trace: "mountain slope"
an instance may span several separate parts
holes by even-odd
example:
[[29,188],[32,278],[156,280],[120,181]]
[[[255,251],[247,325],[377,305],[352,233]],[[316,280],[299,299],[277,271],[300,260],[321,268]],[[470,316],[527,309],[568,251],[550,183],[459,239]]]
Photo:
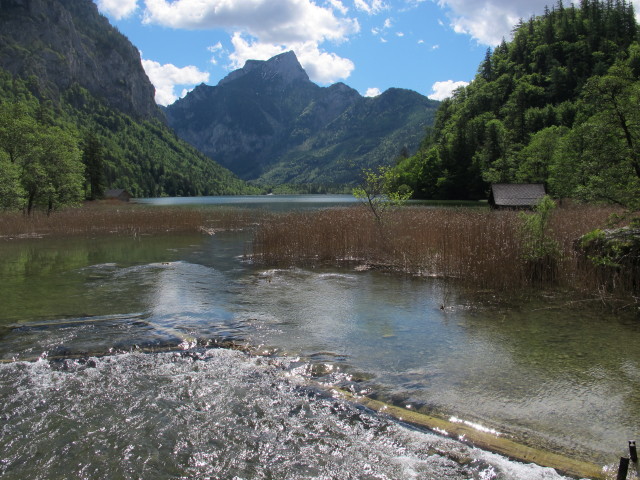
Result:
[[473,82],[441,105],[433,130],[416,155],[401,162],[398,168],[402,180],[423,198],[486,199],[489,183],[545,183],[552,195],[576,197],[589,200],[604,200],[628,206],[640,199],[640,122],[637,106],[640,90],[640,44],[633,6],[630,2],[617,1],[582,0],[579,6],[564,7],[561,1],[542,15],[516,25],[512,42],[504,42],[486,55]]
[[25,103],[29,112],[45,112],[52,122],[70,131],[80,145],[91,135],[103,146],[105,188],[127,188],[136,196],[227,194],[251,191],[244,182],[176,136],[166,125],[166,120],[154,100],[154,88],[143,70],[138,50],[101,15],[92,0],[0,0],[0,101]]
[[137,118],[162,118],[154,101],[154,90],[142,67],[138,50],[102,16],[93,2],[84,0],[1,0],[0,5],[0,67],[21,78],[32,77],[40,94],[55,99],[74,84],[78,84],[111,107]]
[[323,89],[311,82],[293,52],[286,52],[267,61],[250,61],[241,69],[231,73],[214,87],[201,85],[165,110],[168,121],[180,136],[243,178],[272,184],[289,183],[354,183],[363,167],[392,162],[402,149],[415,150],[432,120],[438,103],[408,90],[393,89],[376,98],[365,98],[342,82]]

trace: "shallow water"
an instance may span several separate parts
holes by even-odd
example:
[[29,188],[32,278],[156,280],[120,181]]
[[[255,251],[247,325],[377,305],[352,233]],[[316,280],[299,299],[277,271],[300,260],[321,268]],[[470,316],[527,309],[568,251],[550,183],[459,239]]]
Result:
[[[626,441],[637,436],[640,407],[640,353],[636,317],[610,314],[588,302],[565,305],[566,299],[549,297],[496,308],[439,281],[346,270],[261,269],[242,259],[249,234],[235,232],[208,237],[192,236],[25,241],[0,243],[0,360],[0,392],[3,432],[0,442],[0,471],[10,478],[108,478],[139,478],[520,478],[559,478],[553,471],[518,464],[431,434],[417,432],[308,389],[309,382],[341,386],[419,410],[476,422],[525,442],[609,465],[625,453]],[[204,347],[230,339],[272,354],[267,358]],[[140,348],[157,354],[127,353]]]

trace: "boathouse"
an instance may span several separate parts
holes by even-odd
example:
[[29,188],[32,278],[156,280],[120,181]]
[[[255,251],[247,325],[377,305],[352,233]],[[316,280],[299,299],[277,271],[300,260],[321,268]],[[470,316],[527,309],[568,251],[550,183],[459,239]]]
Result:
[[491,207],[497,209],[530,209],[536,206],[546,194],[545,188],[543,184],[516,184],[499,183],[491,185],[489,200]]
[[123,189],[109,189],[104,194],[104,198],[108,200],[118,200],[122,201],[127,202],[133,197],[127,190]]

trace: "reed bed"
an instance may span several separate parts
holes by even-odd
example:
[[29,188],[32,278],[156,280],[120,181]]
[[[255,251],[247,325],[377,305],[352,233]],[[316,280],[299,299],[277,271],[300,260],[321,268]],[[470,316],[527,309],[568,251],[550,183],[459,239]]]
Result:
[[580,236],[605,224],[613,209],[593,206],[558,208],[552,217],[549,234],[560,245],[560,252],[549,275],[540,275],[524,257],[520,232],[522,220],[517,212],[474,208],[460,209],[405,207],[397,210],[380,225],[366,209],[359,207],[330,209],[309,213],[287,213],[258,226],[253,243],[253,255],[256,262],[274,266],[304,266],[352,263],[358,268],[383,268],[415,275],[454,278],[463,285],[481,289],[512,291],[516,289],[547,284],[559,287],[598,288],[596,279],[584,278],[587,273],[581,266],[574,244]]
[[48,216],[42,212],[35,212],[29,216],[18,213],[0,213],[0,239],[96,235],[136,235],[202,232],[212,234],[218,231],[244,228],[260,220],[264,214],[239,208],[220,207],[210,208],[148,206],[143,205],[116,203],[107,201],[88,204],[79,208],[71,208],[56,212]]

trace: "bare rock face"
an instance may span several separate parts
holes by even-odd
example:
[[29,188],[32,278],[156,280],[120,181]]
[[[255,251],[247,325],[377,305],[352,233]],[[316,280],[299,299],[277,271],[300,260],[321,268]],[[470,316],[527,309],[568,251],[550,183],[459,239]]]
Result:
[[164,118],[154,100],[154,88],[143,69],[138,50],[99,13],[95,4],[90,0],[0,0],[0,67],[21,78],[31,78],[37,91],[54,100],[74,86],[85,89],[111,107],[139,119]]

